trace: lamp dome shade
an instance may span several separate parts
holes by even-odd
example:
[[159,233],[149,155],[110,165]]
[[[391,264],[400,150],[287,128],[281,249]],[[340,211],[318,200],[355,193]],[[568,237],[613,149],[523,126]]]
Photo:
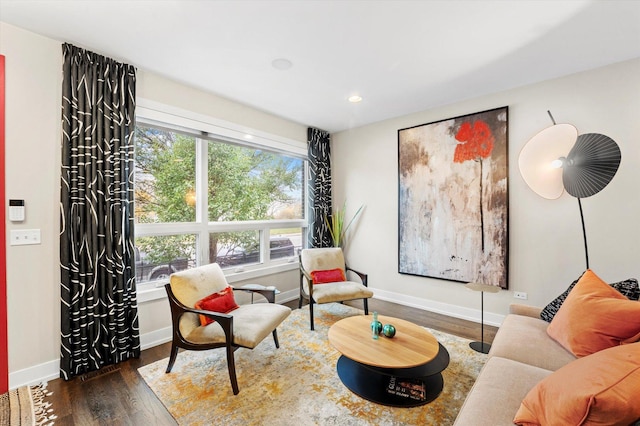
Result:
[[579,135],[575,144],[567,156],[562,172],[564,187],[570,195],[579,198],[585,198],[600,192],[612,180],[618,169],[621,159],[621,152],[615,141],[605,135],[593,133]]
[[578,135],[577,128],[570,124],[556,124],[541,131],[529,140],[522,149],[519,155],[519,170],[527,185],[536,193],[546,199],[558,199],[564,191],[563,176],[563,169],[553,165],[554,161],[565,158],[576,142]]

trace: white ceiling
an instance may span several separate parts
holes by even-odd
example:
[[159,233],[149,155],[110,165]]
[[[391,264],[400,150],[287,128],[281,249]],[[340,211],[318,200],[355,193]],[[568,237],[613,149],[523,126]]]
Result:
[[[334,132],[625,60],[640,57],[640,1],[533,0],[319,1],[284,1],[256,0],[238,1],[0,0],[0,20],[55,39],[70,43],[291,120]],[[294,65],[288,70],[278,70],[271,65],[276,58],[287,58]],[[361,94],[363,101],[354,105],[346,101],[351,94]]]

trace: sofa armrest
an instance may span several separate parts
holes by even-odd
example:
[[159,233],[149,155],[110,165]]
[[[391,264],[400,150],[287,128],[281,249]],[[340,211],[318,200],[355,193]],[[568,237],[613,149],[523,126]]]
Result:
[[509,311],[510,314],[514,314],[518,315],[527,316],[535,318],[540,319],[540,314],[543,308],[521,304],[510,304]]

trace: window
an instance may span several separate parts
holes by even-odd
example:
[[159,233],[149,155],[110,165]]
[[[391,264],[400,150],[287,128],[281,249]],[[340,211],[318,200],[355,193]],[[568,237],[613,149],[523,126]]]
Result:
[[202,129],[145,119],[139,115],[135,135],[135,193],[136,279],[139,287],[165,284],[170,273],[215,261],[221,265],[227,275],[238,275],[270,268],[281,270],[294,268],[306,228],[304,217],[304,170],[307,163],[299,151],[288,152],[279,145],[272,149],[268,143],[249,143],[245,140],[209,132]]

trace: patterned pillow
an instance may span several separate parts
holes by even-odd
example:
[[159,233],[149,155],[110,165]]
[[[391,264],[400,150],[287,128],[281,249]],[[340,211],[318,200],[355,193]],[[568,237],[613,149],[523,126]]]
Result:
[[562,304],[567,297],[569,293],[573,288],[582,276],[582,273],[579,278],[572,282],[570,286],[561,294],[553,300],[544,308],[542,310],[540,314],[540,318],[550,323],[556,314],[560,308]]
[[637,301],[640,300],[640,286],[637,279],[633,278],[628,279],[623,281],[609,284],[614,288],[627,297],[628,299]]
[[[582,275],[572,283],[565,292],[564,292],[552,301],[541,311],[540,318],[548,322],[551,322],[553,318],[570,292],[582,276]],[[629,279],[611,284],[609,285],[614,288],[629,299],[635,301],[640,300],[640,287],[636,278],[630,278]]]

